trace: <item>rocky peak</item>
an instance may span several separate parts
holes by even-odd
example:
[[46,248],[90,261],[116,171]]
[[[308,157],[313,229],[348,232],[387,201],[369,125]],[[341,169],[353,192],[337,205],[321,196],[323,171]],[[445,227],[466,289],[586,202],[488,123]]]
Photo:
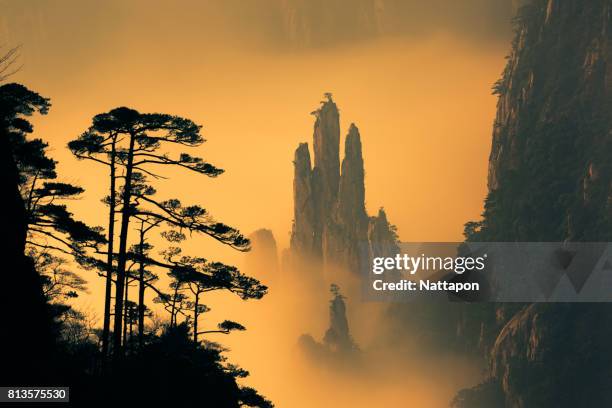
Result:
[[349,329],[348,320],[346,314],[346,304],[338,286],[334,284],[331,285],[331,290],[333,297],[330,303],[329,313],[330,325],[326,332],[323,340],[325,345],[332,351],[353,351],[356,347],[353,342]]
[[291,248],[305,256],[310,256],[315,250],[314,242],[315,232],[315,225],[318,224],[315,218],[315,207],[312,183],[312,170],[309,149],[307,143],[301,143],[295,151],[294,162],[294,178],[293,185],[294,207],[294,216],[291,239]]
[[391,256],[399,251],[397,244],[397,237],[394,227],[389,223],[385,212],[383,208],[380,208],[377,215],[370,218],[368,233],[368,241],[370,244],[370,252],[372,257]]
[[345,140],[345,155],[342,164],[342,169],[339,188],[338,207],[338,217],[341,222],[359,221],[367,219],[365,207],[365,197],[364,166],[362,154],[362,147],[358,128],[353,124],[351,124]]
[[335,284],[331,284],[330,290],[332,294],[332,298],[329,305],[329,326],[325,333],[322,342],[316,341],[311,335],[307,334],[302,335],[299,340],[299,344],[306,355],[316,361],[334,365],[338,363],[353,363],[359,361],[356,359],[359,355],[359,348],[353,339],[350,333],[345,298],[340,292],[339,286]]
[[312,169],[309,149],[307,143],[300,143],[296,149],[293,162],[296,176],[299,175],[308,175],[310,178],[310,173]]
[[317,199],[320,212],[322,216],[322,220],[325,221],[331,216],[337,196],[340,176],[339,148],[340,136],[339,113],[337,107],[332,98],[331,94],[328,93],[320,108],[314,112],[316,119],[314,126],[313,138],[314,158],[314,173],[318,180],[318,190],[319,196]]
[[[312,112],[316,117],[314,128],[314,168],[310,168],[310,158],[307,144],[301,144],[296,151],[294,163],[294,222],[291,243],[292,253],[298,258],[314,258],[325,266],[338,266],[356,273],[360,266],[359,262],[364,259],[360,251],[369,251],[369,227],[370,221],[365,208],[365,195],[364,166],[360,133],[356,125],[351,124],[344,142],[345,149],[341,173],[339,152],[340,142],[339,116],[338,109],[330,94],[326,94],[326,99],[318,110]],[[396,238],[384,216],[372,237],[376,238],[384,236],[386,240]],[[387,228],[386,235],[383,228]]]

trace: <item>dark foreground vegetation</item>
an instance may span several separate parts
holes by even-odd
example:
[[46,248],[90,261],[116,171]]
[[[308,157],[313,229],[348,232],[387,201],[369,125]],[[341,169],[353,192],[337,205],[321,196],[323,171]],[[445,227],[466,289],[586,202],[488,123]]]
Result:
[[[145,114],[123,107],[95,116],[90,127],[68,144],[76,158],[106,167],[109,195],[102,197],[107,209],[105,227],[90,226],[75,218],[65,203],[83,193],[83,188],[62,181],[56,171],[56,162],[47,155],[47,143],[34,135],[30,116],[47,113],[51,105],[48,99],[20,84],[8,83],[0,86],[0,148],[5,232],[2,305],[3,315],[0,349],[2,356],[1,385],[44,385],[71,386],[71,404],[81,406],[117,404],[234,407],[246,406],[269,407],[273,405],[251,388],[239,385],[236,380],[248,376],[247,371],[229,363],[223,355],[225,349],[207,337],[246,329],[239,323],[227,320],[215,324],[202,319],[209,308],[204,302],[207,291],[226,290],[244,299],[260,299],[268,289],[257,280],[244,275],[235,267],[182,252],[181,243],[189,237],[206,236],[239,251],[249,251],[250,243],[239,231],[216,220],[200,205],[184,205],[178,198],[157,199],[154,183],[165,179],[164,170],[173,167],[214,178],[224,172],[200,158],[179,150],[198,148],[204,141],[198,125],[186,118],[162,114]],[[88,290],[86,281],[98,277],[105,282],[103,327],[97,328],[91,316],[71,306],[69,300]],[[11,49],[0,62],[1,67],[11,66],[16,51]],[[167,312],[166,316],[157,315],[147,303],[151,299]],[[166,243],[154,249],[152,241]]]

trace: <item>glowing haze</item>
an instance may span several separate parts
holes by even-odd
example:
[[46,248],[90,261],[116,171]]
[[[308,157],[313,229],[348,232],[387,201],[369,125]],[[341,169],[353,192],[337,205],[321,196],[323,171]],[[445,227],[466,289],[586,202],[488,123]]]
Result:
[[[74,160],[65,145],[88,127],[94,115],[122,105],[146,112],[163,112],[185,116],[202,125],[206,142],[199,150],[200,155],[227,172],[215,180],[176,171],[169,180],[156,182],[159,197],[180,197],[183,201],[202,204],[216,217],[246,233],[262,227],[272,229],[281,249],[287,247],[292,215],[292,157],[299,142],[311,142],[313,117],[308,114],[317,107],[324,92],[332,92],[340,110],[343,135],[352,121],[358,124],[362,137],[366,173],[366,199],[369,214],[384,206],[391,222],[397,225],[402,241],[460,241],[464,223],[479,216],[486,191],[486,170],[495,105],[490,89],[503,68],[510,16],[509,2],[471,0],[459,9],[453,0],[437,0],[428,8],[417,2],[372,2],[399,7],[394,20],[383,13],[373,28],[352,27],[350,18],[339,18],[352,1],[318,2],[323,10],[328,3],[336,9],[324,13],[330,29],[317,32],[317,14],[302,1],[155,2],[114,0],[96,3],[71,0],[0,1],[0,40],[10,46],[21,44],[22,70],[13,78],[52,100],[52,108],[48,116],[36,119],[35,135],[51,143],[51,154],[59,163],[60,177],[86,187],[85,197],[71,206],[77,215],[94,225],[106,225],[101,199],[106,193],[107,177],[102,168]],[[217,340],[232,347],[231,358],[252,372],[247,381],[281,406],[371,406],[377,402],[389,406],[404,402],[422,407],[443,407],[458,387],[472,383],[477,370],[457,361],[431,362],[406,362],[406,368],[382,365],[391,355],[380,356],[370,367],[373,377],[355,375],[333,378],[307,368],[293,348],[298,334],[309,331],[316,336],[323,333],[327,316],[327,294],[315,297],[321,307],[298,316],[285,315],[275,306],[306,293],[274,293],[274,284],[269,299],[247,304],[220,294],[209,301],[211,321],[228,318],[243,322],[250,330]],[[240,263],[239,256],[207,239],[196,239],[185,250],[215,260]],[[79,300],[101,314],[101,281],[91,277],[91,293]],[[288,15],[309,12],[302,25],[307,31],[290,31]],[[356,324],[353,335],[364,346],[367,330]],[[349,311],[357,314],[359,298],[348,298]],[[355,395],[366,385],[379,385],[374,393]],[[455,372],[454,377],[433,375],[445,371]],[[432,367],[420,373],[410,367]]]

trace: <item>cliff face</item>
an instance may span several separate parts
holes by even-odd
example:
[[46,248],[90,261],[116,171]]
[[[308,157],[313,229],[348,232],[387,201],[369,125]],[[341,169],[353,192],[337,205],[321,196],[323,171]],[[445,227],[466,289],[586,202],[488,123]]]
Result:
[[612,354],[609,349],[609,343],[612,336],[612,308],[606,304],[597,305],[581,304],[532,304],[522,309],[512,317],[500,332],[491,351],[490,374],[501,385],[506,406],[522,408],[535,407],[603,407],[612,405],[612,392],[609,386],[612,375]]
[[328,100],[314,113],[316,117],[313,136],[314,160],[314,167],[312,171],[312,177],[315,208],[315,246],[323,252],[326,232],[333,227],[332,219],[336,212],[340,174],[339,153],[340,133],[338,108],[329,95]]
[[398,241],[395,229],[388,221],[385,211],[381,208],[376,216],[370,218],[370,223],[368,229],[368,239],[370,247],[370,253],[372,257],[386,257],[391,256],[399,252]]
[[612,134],[610,124],[612,101],[612,42],[610,38],[610,2],[605,0],[583,1],[538,0],[528,2],[518,11],[515,38],[505,71],[493,89],[499,96],[490,158],[488,180],[489,194],[479,239],[514,241],[610,240],[612,236],[612,185],[611,178]]
[[320,254],[320,250],[315,243],[315,231],[318,227],[315,217],[315,205],[313,187],[311,162],[309,150],[307,143],[301,143],[295,152],[294,165],[293,198],[294,196],[294,215],[291,239],[291,248],[295,251],[301,253],[303,256],[316,258]]
[[377,217],[369,217],[366,212],[365,203],[364,165],[359,129],[352,123],[345,140],[344,156],[341,169],[339,152],[340,140],[340,129],[338,108],[328,93],[319,110],[312,112],[316,117],[313,136],[314,144],[314,167],[311,168],[310,156],[307,143],[300,144],[295,153],[294,166],[294,219],[291,240],[291,252],[295,258],[310,261],[310,265],[337,266],[356,273],[362,261],[374,242],[382,241],[377,247],[395,245],[395,234],[382,210]]
[[[505,71],[493,88],[499,97],[490,158],[488,182],[489,189],[482,221],[466,224],[466,238],[475,241],[612,241],[612,80],[611,4],[609,0],[535,0],[528,2],[518,11],[515,36]],[[490,378],[498,384],[507,407],[598,407],[611,405],[612,353],[609,349],[612,308],[609,304],[516,304],[495,306],[490,315],[496,317],[483,323],[483,332],[493,334],[484,340],[490,364]],[[467,408],[479,405],[456,405]]]
[[368,231],[369,219],[365,209],[364,166],[363,162],[360,135],[356,126],[351,124],[345,140],[345,156],[342,162],[342,169],[337,200],[331,220],[327,225],[323,243],[324,259],[335,260],[339,265],[347,267],[350,271],[358,271],[361,251],[365,250],[365,246],[368,241]]

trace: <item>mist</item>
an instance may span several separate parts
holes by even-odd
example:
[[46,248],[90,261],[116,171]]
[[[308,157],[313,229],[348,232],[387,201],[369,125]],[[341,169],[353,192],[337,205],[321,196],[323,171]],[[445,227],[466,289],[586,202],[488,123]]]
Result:
[[[283,270],[274,275],[266,271],[266,263],[243,262],[243,270],[270,285],[270,294],[260,301],[241,305],[235,302],[236,314],[249,330],[222,341],[230,348],[231,359],[242,366],[253,369],[246,381],[274,400],[279,407],[347,406],[354,407],[391,406],[417,406],[425,408],[446,408],[458,390],[482,380],[483,367],[474,360],[452,351],[425,346],[409,333],[419,333],[420,327],[399,326],[386,317],[389,304],[362,301],[358,278],[345,271],[334,271],[333,279],[318,280],[314,278],[317,268],[312,265],[311,276],[300,275],[294,270]],[[347,305],[347,315],[352,336],[360,350],[349,356],[330,355],[320,360],[309,353],[297,341],[301,335],[308,334],[319,342],[329,325],[330,282],[339,284]],[[401,341],[389,342],[389,334],[393,332],[398,333]]]
[[136,0],[125,2],[110,0],[93,6],[76,0],[33,0],[26,2],[2,0],[0,4],[5,16],[0,17],[0,36],[9,43],[26,39],[28,43],[56,43],[56,49],[40,49],[37,55],[65,59],[68,55],[78,56],[81,65],[84,55],[94,59],[99,46],[112,45],[115,49],[125,46],[136,31],[150,38],[151,43],[171,51],[185,44],[199,43],[207,48],[214,44],[221,48],[245,45],[267,52],[305,51],[319,48],[348,46],[386,37],[397,37],[414,40],[422,40],[434,35],[445,34],[483,46],[504,46],[511,35],[511,18],[519,2],[515,0],[466,0],[459,2],[448,0],[434,0],[425,2],[417,0],[321,0],[207,1],[183,0],[172,2]]
[[[325,92],[332,92],[340,110],[342,130],[354,121],[361,131],[366,173],[366,205],[371,214],[383,206],[404,241],[455,241],[461,239],[464,221],[479,218],[486,189],[486,170],[495,105],[490,89],[502,69],[510,32],[511,2],[501,0],[376,2],[339,0],[329,2],[289,1],[166,2],[108,1],[95,6],[76,0],[18,2],[1,0],[0,35],[4,44],[21,45],[22,68],[14,78],[53,100],[48,116],[35,120],[37,134],[49,142],[63,178],[86,187],[85,199],[72,203],[71,210],[92,225],[103,224],[105,185],[92,181],[104,177],[102,169],[76,161],[64,146],[88,127],[94,115],[124,104],[144,112],[167,112],[187,117],[202,125],[206,142],[200,149],[201,155],[227,172],[213,181],[178,172],[156,184],[159,197],[180,196],[185,202],[202,204],[215,216],[247,233],[263,227],[273,230],[280,251],[287,247],[292,215],[292,157],[296,145],[312,139],[312,112]],[[458,389],[478,382],[481,367],[454,354],[440,355],[420,348],[407,337],[403,348],[392,349],[380,344],[380,335],[390,329],[381,317],[387,305],[363,303],[352,278],[335,279],[346,295],[351,331],[363,354],[360,363],[351,370],[325,366],[304,357],[297,338],[306,333],[320,340],[328,325],[329,281],[316,287],[305,285],[301,276],[282,269],[274,276],[260,276],[271,291],[260,301],[243,302],[226,294],[216,294],[203,301],[213,310],[203,318],[203,327],[228,318],[245,324],[247,332],[209,338],[229,347],[229,358],[252,373],[246,380],[281,407],[342,406],[394,406],[445,407]],[[246,264],[230,250],[203,238],[185,244],[185,252],[232,264]],[[89,294],[76,300],[83,310],[102,304],[103,282],[91,273]]]

